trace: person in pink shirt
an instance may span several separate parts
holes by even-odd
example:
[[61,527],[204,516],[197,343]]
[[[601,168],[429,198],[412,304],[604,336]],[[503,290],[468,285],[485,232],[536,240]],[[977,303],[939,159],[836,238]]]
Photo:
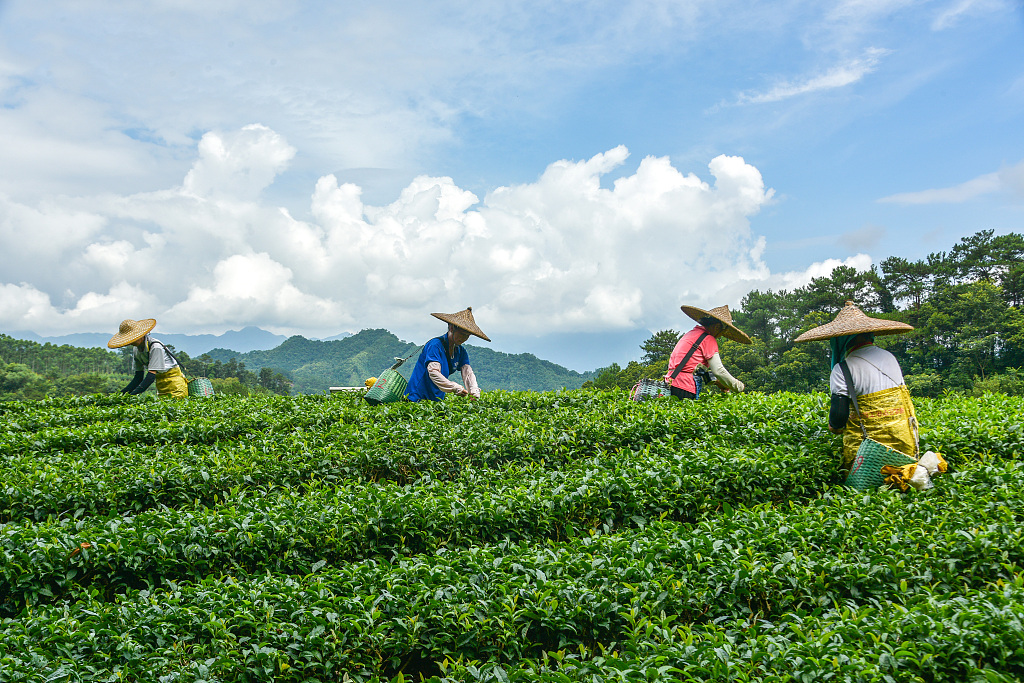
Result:
[[671,395],[680,398],[695,399],[699,396],[703,383],[699,376],[699,369],[709,371],[718,386],[727,391],[744,392],[744,384],[732,376],[724,367],[720,358],[717,337],[722,336],[744,344],[751,344],[750,338],[733,324],[728,305],[707,310],[685,305],[680,309],[699,324],[680,338],[670,356],[665,380],[670,386]]

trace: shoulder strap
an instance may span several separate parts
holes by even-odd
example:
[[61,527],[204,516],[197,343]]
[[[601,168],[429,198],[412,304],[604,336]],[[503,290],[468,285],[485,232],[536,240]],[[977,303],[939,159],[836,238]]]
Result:
[[851,374],[846,361],[844,360],[839,363],[846,383],[848,394],[855,411],[860,418],[860,426],[864,438],[868,438],[867,430],[860,412],[856,397],[856,393]]
[[893,382],[894,386],[898,386],[904,382],[898,382],[886,372],[870,361],[863,357],[859,357],[859,359],[875,368],[880,373]]
[[167,353],[175,362],[181,369],[183,376],[186,371],[184,367],[177,359],[167,346],[162,342],[154,339],[152,343],[158,344],[164,348]]
[[671,380],[674,380],[700,345],[703,340],[709,333],[705,331],[700,334],[682,360],[676,367],[671,376]]

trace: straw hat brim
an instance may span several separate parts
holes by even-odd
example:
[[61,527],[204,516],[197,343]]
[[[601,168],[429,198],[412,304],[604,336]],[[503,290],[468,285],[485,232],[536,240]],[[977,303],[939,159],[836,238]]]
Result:
[[837,316],[835,320],[806,331],[799,335],[793,342],[803,342],[830,339],[835,337],[868,333],[873,333],[878,336],[901,334],[909,332],[915,329],[911,325],[896,321],[869,317],[853,305],[847,305]]
[[121,322],[120,331],[108,341],[107,346],[112,349],[119,348],[133,343],[149,333],[156,325],[156,319],[134,320],[128,319]]
[[683,305],[680,309],[698,323],[702,317],[711,317],[722,323],[726,327],[720,335],[737,342],[744,344],[752,344],[750,337],[743,332],[732,323],[731,316],[726,306],[710,310],[706,310],[695,306]]
[[471,307],[459,312],[450,314],[444,313],[432,313],[431,315],[445,322],[453,325],[461,329],[486,341],[491,342],[490,338],[483,332],[475,322],[472,315]]

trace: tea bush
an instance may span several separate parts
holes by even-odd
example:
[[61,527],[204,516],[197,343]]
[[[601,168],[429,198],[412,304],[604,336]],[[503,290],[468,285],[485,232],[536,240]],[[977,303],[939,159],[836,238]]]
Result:
[[694,402],[659,400],[638,404],[599,391],[547,393],[488,392],[481,400],[369,406],[356,397],[225,396],[181,402],[99,396],[0,405],[0,679],[70,681],[355,681],[854,680],[858,681],[1017,680],[1024,675],[1024,463],[1020,462],[1022,398],[993,395],[916,399],[923,446],[946,454],[952,467],[927,492],[855,491],[842,487],[836,467],[841,440],[824,429],[828,400],[822,395],[714,396]]

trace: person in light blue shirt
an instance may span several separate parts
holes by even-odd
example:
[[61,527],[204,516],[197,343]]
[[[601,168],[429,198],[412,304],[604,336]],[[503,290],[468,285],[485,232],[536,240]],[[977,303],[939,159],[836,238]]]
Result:
[[[408,383],[405,395],[410,401],[429,400],[441,401],[448,392],[474,400],[480,397],[480,391],[464,344],[472,334],[487,341],[491,341],[476,324],[472,314],[472,308],[468,308],[454,314],[432,313],[433,316],[448,323],[448,331],[443,335],[430,340],[425,345],[418,358]],[[460,372],[464,384],[451,381],[448,377],[456,371]]]

